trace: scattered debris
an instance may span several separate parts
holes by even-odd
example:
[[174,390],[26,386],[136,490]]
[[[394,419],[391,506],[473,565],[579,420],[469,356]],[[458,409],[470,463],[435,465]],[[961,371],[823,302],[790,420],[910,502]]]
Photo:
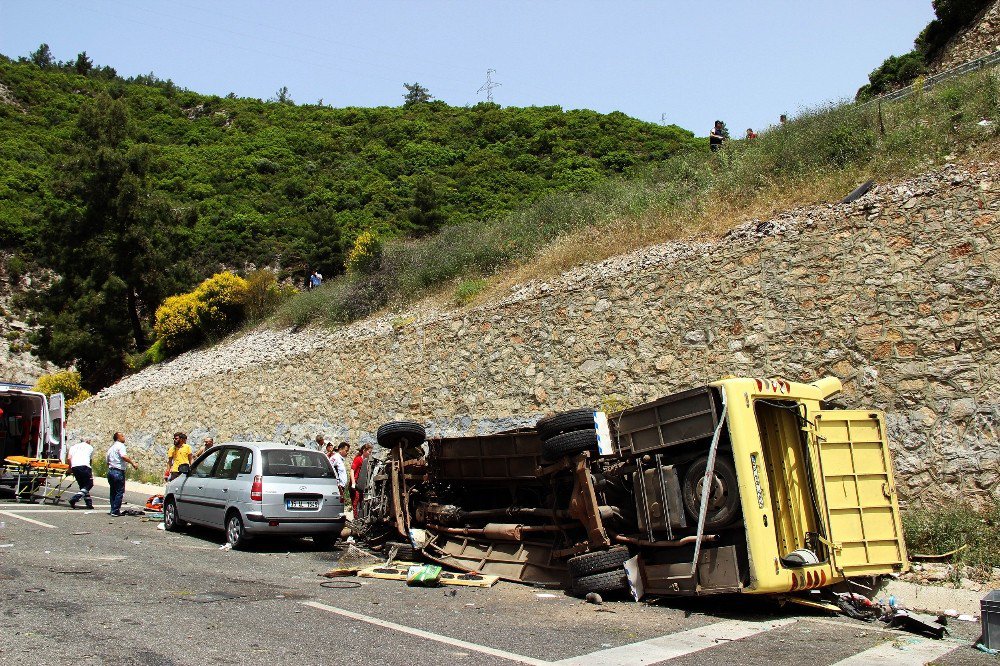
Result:
[[227,551],[232,550],[232,544],[227,542],[228,543],[226,543],[219,547],[219,550]]
[[442,567],[438,565],[413,565],[408,568],[406,579],[407,586],[426,587],[434,587],[438,585],[442,572]]
[[453,597],[457,596],[457,590],[453,589],[449,589],[444,591],[445,596]]
[[160,530],[165,531],[165,523],[161,522],[157,525],[157,529]]
[[593,592],[589,592],[585,598],[586,602],[597,605],[601,605],[603,602],[603,600],[599,593]]
[[7,544],[0,544],[0,548],[10,548],[14,546],[14,544],[13,543],[9,543]]
[[354,567],[335,567],[335,568],[319,575],[323,577],[329,578],[353,576],[358,574],[360,568]]
[[[499,576],[469,573],[457,573],[445,571],[441,571],[438,582],[443,585],[450,585],[480,587],[491,587],[499,580]],[[419,565],[415,563],[394,563],[392,566],[376,565],[361,569],[357,575],[363,578],[372,578],[388,580],[406,580],[410,567]]]
[[911,553],[908,557],[912,560],[940,560],[949,558],[965,550],[970,546],[964,545],[956,549],[940,554],[921,554]]
[[71,535],[74,536],[78,536],[89,535],[92,533],[88,531],[79,531],[77,532],[72,532]]
[[333,589],[355,589],[361,587],[362,583],[357,581],[323,581],[319,584],[323,587]]
[[948,632],[947,627],[933,619],[929,616],[901,609],[896,609],[892,615],[888,617],[887,622],[889,627],[897,628],[938,639],[942,639]]
[[536,598],[542,599],[557,598],[557,595],[549,593],[536,593]]
[[45,588],[28,588],[24,590],[27,593],[40,593],[45,592]]

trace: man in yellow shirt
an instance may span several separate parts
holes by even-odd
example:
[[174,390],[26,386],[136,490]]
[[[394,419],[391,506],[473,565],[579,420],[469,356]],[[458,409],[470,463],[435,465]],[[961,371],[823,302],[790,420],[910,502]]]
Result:
[[173,444],[167,452],[168,460],[168,465],[170,472],[168,480],[172,480],[189,470],[192,456],[192,451],[190,447],[187,443],[187,437],[185,433],[178,432],[173,435]]

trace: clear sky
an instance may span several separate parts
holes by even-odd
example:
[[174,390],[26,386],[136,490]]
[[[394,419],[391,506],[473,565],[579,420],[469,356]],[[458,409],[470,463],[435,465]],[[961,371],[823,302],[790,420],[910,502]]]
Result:
[[735,133],[776,123],[778,115],[852,96],[886,56],[908,52],[916,35],[933,17],[931,0],[722,0],[712,3],[676,0],[341,0],[0,0],[0,53],[13,57],[26,55],[46,41],[58,60],[68,60],[84,49],[97,65],[112,65],[123,77],[150,72],[200,93],[270,98],[284,85],[295,102],[348,106],[401,105],[404,82],[420,82],[437,98],[458,107],[486,99],[476,91],[486,82],[486,69],[495,69],[494,101],[505,106],[549,105],[621,112],[647,121],[675,123],[704,137],[717,117]]

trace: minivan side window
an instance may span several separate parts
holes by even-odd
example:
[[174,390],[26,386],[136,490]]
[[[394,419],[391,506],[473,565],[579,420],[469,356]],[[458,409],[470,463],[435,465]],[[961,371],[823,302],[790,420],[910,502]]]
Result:
[[245,457],[242,469],[240,470],[240,474],[248,474],[252,472],[253,464],[253,452],[250,450],[246,450],[246,457]]
[[214,477],[222,479],[235,480],[242,470],[249,452],[244,448],[231,447],[223,450],[221,460],[215,472]]
[[211,476],[213,468],[221,453],[221,449],[220,451],[213,451],[204,456],[196,465],[191,472],[191,476],[199,478],[207,478]]

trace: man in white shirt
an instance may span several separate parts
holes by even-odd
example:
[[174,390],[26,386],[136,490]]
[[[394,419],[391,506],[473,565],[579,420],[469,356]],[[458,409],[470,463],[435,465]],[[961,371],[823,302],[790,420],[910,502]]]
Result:
[[348,442],[341,442],[337,447],[335,452],[330,460],[333,465],[340,489],[342,499],[347,503],[347,491],[349,480],[345,458],[350,448]]
[[84,499],[87,510],[94,508],[90,492],[93,487],[92,456],[94,450],[89,439],[84,439],[75,444],[69,449],[68,458],[70,469],[80,489],[69,501],[69,506],[74,510],[79,499]]
[[110,489],[111,508],[109,515],[120,516],[120,510],[124,495],[125,487],[125,465],[130,464],[136,470],[138,465],[127,455],[124,433],[116,432],[111,446],[108,450],[106,457],[108,468],[107,476]]

